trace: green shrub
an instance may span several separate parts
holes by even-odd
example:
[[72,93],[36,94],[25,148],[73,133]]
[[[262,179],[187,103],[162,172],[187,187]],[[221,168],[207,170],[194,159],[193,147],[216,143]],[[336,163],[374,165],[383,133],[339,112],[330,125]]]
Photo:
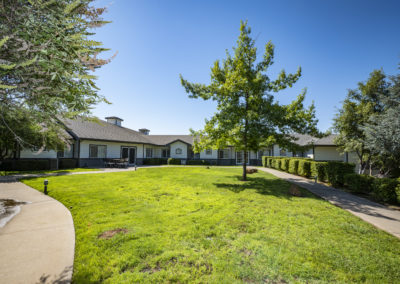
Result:
[[78,167],[78,161],[77,159],[63,158],[61,159],[59,159],[59,169],[69,169]]
[[398,179],[398,184],[396,188],[397,203],[400,204],[400,179]]
[[210,165],[210,162],[209,161],[201,160],[188,160],[186,164],[189,165]]
[[375,178],[370,176],[365,175],[361,175],[354,173],[350,173],[352,174],[346,174],[344,177],[344,183],[347,189],[348,188],[351,192],[360,193],[369,193],[372,191]]
[[267,167],[267,162],[268,156],[262,156],[262,165],[263,167]]
[[167,160],[167,164],[170,165],[181,165],[181,161],[180,159],[170,158]]
[[306,177],[310,177],[311,175],[311,162],[309,160],[301,159],[300,161],[299,159],[298,170],[298,175]]
[[321,181],[325,182],[328,181],[327,174],[327,162],[323,162],[311,161],[310,169],[312,178],[313,177],[317,177],[318,180]]
[[395,203],[398,201],[396,193],[396,189],[399,185],[399,184],[398,180],[394,179],[386,178],[376,178],[373,183],[372,186],[372,195],[380,201],[391,203]]
[[354,171],[355,165],[353,164],[336,161],[328,161],[327,164],[326,171],[328,179],[329,182],[335,187],[345,186],[344,185],[344,176],[347,174],[354,173]]
[[280,165],[281,170],[288,172],[289,168],[289,164],[290,158],[282,158],[281,161],[281,167]]
[[279,158],[275,159],[274,160],[274,168],[277,170],[281,170],[281,159]]
[[289,173],[297,175],[298,173],[298,171],[299,159],[290,159],[289,162],[289,166],[288,171]]
[[4,160],[1,164],[1,170],[4,171],[28,171],[45,170],[49,170],[50,168],[50,160],[46,159],[40,160],[28,159],[30,160]]
[[167,164],[167,159],[165,158],[147,158],[143,160],[143,164],[146,165],[160,165]]

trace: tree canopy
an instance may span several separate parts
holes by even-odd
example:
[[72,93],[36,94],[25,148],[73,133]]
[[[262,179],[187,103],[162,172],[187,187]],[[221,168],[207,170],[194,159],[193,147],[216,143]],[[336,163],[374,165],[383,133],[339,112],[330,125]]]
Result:
[[369,122],[371,117],[383,111],[384,106],[382,99],[388,97],[388,83],[385,75],[382,70],[374,70],[370,75],[366,82],[358,82],[358,89],[349,90],[346,98],[343,102],[342,107],[338,112],[334,120],[334,128],[338,134],[335,142],[343,152],[355,152],[359,160],[359,172],[364,173],[366,169],[370,164],[372,158],[370,149],[367,147],[364,128]]
[[[59,119],[66,118],[73,118],[79,115],[88,116],[93,105],[100,102],[106,102],[106,99],[98,94],[98,89],[95,83],[96,78],[91,72],[110,61],[98,58],[99,54],[107,49],[103,48],[101,42],[95,41],[90,38],[93,34],[93,29],[108,23],[101,18],[106,8],[96,8],[90,5],[94,0],[61,0],[57,1],[29,0],[5,0],[0,2],[0,123],[3,127],[0,138],[3,142],[13,136],[15,143],[9,144],[8,150],[19,144],[23,147],[31,147],[35,144],[40,147],[50,139],[34,139],[30,136],[24,136],[24,133],[31,133],[35,130],[38,137],[42,137],[45,132],[48,138],[52,137],[59,142],[63,140],[62,129]],[[22,119],[21,115],[25,116],[24,120],[30,122],[26,125],[15,125],[15,118]],[[52,147],[58,143],[49,143],[45,146]],[[24,126],[29,128],[22,131]],[[0,150],[4,152],[5,147]]]
[[215,62],[211,70],[211,81],[209,85],[188,82],[180,75],[181,83],[191,98],[200,98],[206,100],[213,100],[217,102],[217,111],[211,119],[206,119],[204,129],[198,131],[190,130],[195,137],[194,151],[198,152],[207,148],[213,148],[222,149],[228,146],[233,146],[238,150],[244,151],[243,174],[243,179],[246,180],[246,169],[247,151],[251,150],[256,151],[263,147],[270,145],[273,141],[282,145],[293,144],[294,138],[290,135],[295,132],[300,133],[319,134],[316,127],[315,108],[313,104],[309,108],[304,108],[305,90],[291,104],[282,105],[275,101],[273,94],[290,87],[297,82],[301,75],[300,67],[295,74],[287,74],[283,69],[277,79],[273,80],[266,74],[274,59],[274,46],[270,41],[266,44],[262,60],[257,63],[257,50],[254,40],[250,37],[251,31],[246,22],[241,22],[239,37],[231,55],[228,51],[224,60]]

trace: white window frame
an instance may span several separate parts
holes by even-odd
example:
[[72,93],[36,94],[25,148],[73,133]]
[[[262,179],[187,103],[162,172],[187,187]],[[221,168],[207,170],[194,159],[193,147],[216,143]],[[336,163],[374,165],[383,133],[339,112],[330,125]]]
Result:
[[[93,144],[89,144],[89,158],[106,158],[107,156],[107,145],[101,145]],[[94,156],[91,150],[92,147],[96,147],[96,156]],[[99,147],[104,147],[103,150],[104,148],[103,152],[99,150]],[[100,155],[99,157],[99,153],[105,154],[103,155],[105,156]]]
[[[153,148],[146,148],[146,158],[152,158],[153,156]],[[147,154],[151,153],[150,154],[150,155]]]
[[182,149],[180,148],[176,148],[175,150],[175,154],[180,155],[182,154]]

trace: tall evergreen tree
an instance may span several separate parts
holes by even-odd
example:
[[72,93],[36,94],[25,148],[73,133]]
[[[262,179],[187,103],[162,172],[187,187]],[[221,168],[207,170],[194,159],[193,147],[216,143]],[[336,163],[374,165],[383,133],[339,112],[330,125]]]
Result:
[[349,90],[348,94],[334,120],[334,128],[338,135],[335,142],[343,152],[354,152],[357,154],[359,161],[359,173],[364,173],[367,168],[370,164],[372,156],[370,151],[365,142],[365,137],[364,128],[372,116],[383,111],[383,105],[382,98],[387,97],[388,95],[388,83],[385,74],[380,70],[375,70],[370,75],[367,81],[358,83],[358,88],[353,90]]
[[227,57],[221,63],[217,60],[211,70],[211,83],[207,85],[189,82],[181,77],[181,83],[191,98],[201,98],[205,100],[213,100],[217,102],[217,112],[211,119],[207,120],[203,130],[195,131],[191,130],[192,134],[196,137],[194,145],[195,153],[207,148],[223,149],[229,145],[244,152],[243,167],[243,180],[246,180],[246,163],[249,150],[256,151],[273,140],[280,144],[293,144],[292,132],[317,134],[315,114],[315,109],[313,103],[308,109],[304,108],[305,91],[300,94],[297,99],[288,105],[281,105],[274,100],[273,94],[292,86],[301,77],[301,68],[294,74],[287,74],[283,70],[276,80],[271,80],[266,73],[273,63],[274,55],[274,45],[270,42],[266,43],[263,59],[256,64],[256,49],[254,40],[250,37],[251,29],[247,26],[247,22],[241,22],[240,34],[232,55],[227,52]]
[[400,93],[400,73],[399,75],[391,77],[391,85],[388,89],[388,94],[380,97],[383,105],[383,111],[372,116],[371,117],[363,129],[365,136],[365,144],[373,156],[373,160],[376,166],[380,167],[380,171],[383,176],[400,176]]

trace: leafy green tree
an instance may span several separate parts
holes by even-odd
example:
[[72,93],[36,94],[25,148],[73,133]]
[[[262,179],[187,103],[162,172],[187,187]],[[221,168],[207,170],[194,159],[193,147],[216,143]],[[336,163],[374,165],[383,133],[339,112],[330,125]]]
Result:
[[[93,105],[106,99],[99,95],[92,72],[110,61],[98,58],[99,54],[105,50],[101,43],[90,39],[93,34],[92,29],[106,24],[101,17],[106,9],[91,7],[92,0],[59,0],[55,1],[31,0],[2,0],[0,4],[0,123],[11,132],[0,137],[4,141],[10,137],[14,137],[16,142],[11,145],[19,145],[21,141],[25,141],[26,146],[32,137],[22,135],[36,129],[38,137],[42,137],[44,132],[50,135],[49,130],[63,141],[62,126],[58,119],[73,118],[79,115],[88,116]],[[26,115],[25,120],[29,119],[29,131],[17,131],[17,125],[12,123],[17,118],[21,119],[21,115]],[[30,141],[39,141],[46,142],[47,139],[34,139]],[[50,147],[55,144],[51,143],[45,146]]]
[[400,172],[400,89],[400,75],[391,77],[391,85],[388,90],[389,90],[388,95],[381,98],[384,107],[382,112],[372,116],[366,125],[363,129],[365,136],[365,143],[366,147],[372,154],[375,165],[379,166],[381,174],[384,176],[392,175],[393,176],[399,176]]
[[254,40],[250,37],[251,29],[247,26],[247,22],[241,22],[240,34],[232,56],[227,51],[227,57],[221,63],[217,60],[211,70],[211,83],[207,85],[189,82],[181,76],[181,83],[191,98],[201,98],[205,100],[213,100],[217,102],[217,113],[210,119],[206,121],[204,129],[197,131],[190,130],[195,137],[194,151],[199,152],[204,149],[209,148],[223,149],[229,145],[240,151],[244,151],[243,174],[243,180],[246,180],[246,163],[249,150],[256,151],[274,141],[280,144],[286,144],[293,143],[292,132],[316,134],[318,132],[316,128],[315,109],[313,103],[308,109],[304,108],[305,91],[300,94],[297,99],[288,105],[281,105],[275,101],[272,93],[275,93],[292,86],[301,76],[301,68],[294,74],[287,74],[283,70],[276,80],[271,80],[266,73],[269,67],[273,64],[274,54],[274,45],[269,41],[265,46],[265,52],[262,60],[256,64],[256,49]]
[[338,133],[335,142],[343,152],[355,152],[359,160],[359,173],[364,173],[367,167],[371,165],[371,153],[365,142],[365,136],[363,128],[365,127],[371,117],[376,114],[382,112],[383,108],[382,98],[388,97],[388,83],[385,75],[382,70],[375,70],[370,75],[367,81],[358,83],[358,88],[353,90],[349,90],[346,98],[343,103],[334,120],[333,128]]

